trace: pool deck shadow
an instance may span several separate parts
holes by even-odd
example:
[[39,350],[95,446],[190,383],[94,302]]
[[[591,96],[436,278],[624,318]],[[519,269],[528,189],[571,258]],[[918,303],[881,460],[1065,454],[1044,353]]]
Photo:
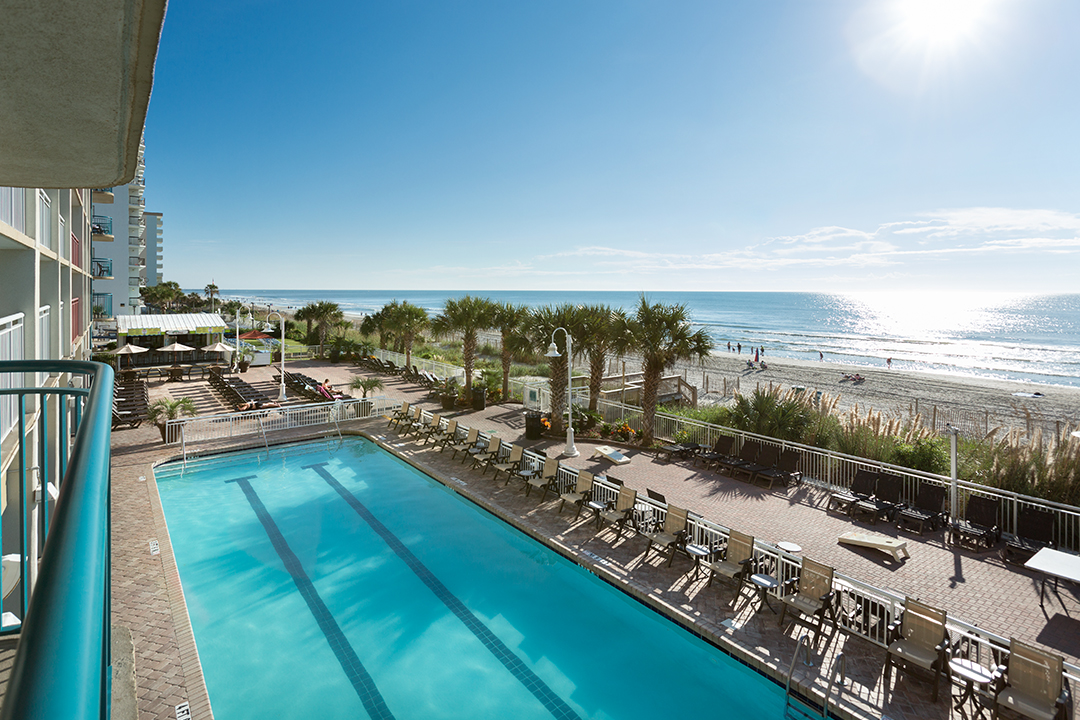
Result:
[[[1047,593],[1045,614],[1039,606],[1036,576],[987,554],[945,546],[940,530],[922,537],[905,534],[912,557],[900,565],[871,550],[853,550],[836,542],[837,535],[855,529],[896,536],[893,526],[853,522],[845,515],[825,512],[828,493],[807,485],[767,491],[682,462],[665,463],[642,451],[630,451],[631,464],[617,467],[589,458],[596,443],[578,440],[581,456],[563,462],[580,469],[606,470],[643,494],[647,487],[663,493],[670,502],[770,542],[789,540],[803,546],[805,555],[873,585],[921,599],[997,633],[1039,643],[1075,662],[1080,658],[1079,603],[1075,592]],[[705,572],[693,578],[691,561],[679,554],[671,567],[654,552],[645,557],[647,541],[640,536],[600,528],[568,507],[558,514],[559,498],[525,495],[520,483],[496,481],[441,453],[390,432],[384,419],[350,423],[349,428],[385,438],[398,455],[583,565],[641,601],[656,606],[776,678],[784,678],[803,629],[761,607],[750,587],[717,580],[708,588]],[[145,426],[113,433],[113,622],[132,629],[140,718],[175,718],[177,705],[188,701],[194,717],[212,717],[152,470],[154,464],[179,454],[179,448],[163,446],[156,426]],[[927,677],[894,672],[888,689],[882,679],[885,649],[840,631],[827,632],[814,651],[812,668],[796,662],[792,681],[811,697],[822,697],[837,654],[844,653],[849,684],[840,697],[841,716],[901,720],[966,717],[952,708],[949,684],[943,682],[938,703],[930,703],[931,683]],[[462,423],[554,457],[565,445],[560,437],[526,442],[520,404],[444,413]],[[297,363],[298,369],[342,385],[364,372],[352,366]],[[437,406],[423,401],[424,391],[399,379],[382,376],[387,394],[441,413]],[[326,439],[322,432],[289,431],[269,440]],[[197,446],[200,454],[238,447],[236,443]],[[169,392],[168,384],[151,385],[151,397]],[[161,554],[151,556],[147,542],[157,538]],[[262,447],[262,439],[248,438],[248,447]]]

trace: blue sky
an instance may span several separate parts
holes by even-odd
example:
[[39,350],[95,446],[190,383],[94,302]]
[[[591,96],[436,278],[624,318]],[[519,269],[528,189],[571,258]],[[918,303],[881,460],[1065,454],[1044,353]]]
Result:
[[553,0],[545,2],[188,2],[169,4],[146,127],[147,209],[164,212],[165,277],[198,288],[213,279],[222,288],[753,290],[896,291],[937,289],[1075,292],[1080,285],[1080,154],[1077,135],[1080,3],[1064,0],[835,0],[664,2]]

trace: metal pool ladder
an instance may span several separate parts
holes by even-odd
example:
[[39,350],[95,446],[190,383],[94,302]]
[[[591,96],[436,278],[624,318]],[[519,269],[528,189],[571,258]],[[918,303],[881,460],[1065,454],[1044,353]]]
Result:
[[829,703],[834,683],[838,673],[840,677],[838,698],[847,682],[846,675],[846,660],[845,655],[841,652],[835,659],[829,682],[825,696],[822,717],[823,720],[828,720]]
[[785,691],[785,717],[789,716],[790,705],[791,681],[795,665],[802,651],[804,658],[804,665],[811,668],[813,664],[810,658],[808,645],[809,635],[804,633],[798,640],[796,649],[789,667]]

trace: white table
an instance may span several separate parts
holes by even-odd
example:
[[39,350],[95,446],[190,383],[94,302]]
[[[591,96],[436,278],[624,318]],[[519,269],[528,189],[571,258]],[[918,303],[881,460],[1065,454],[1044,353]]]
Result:
[[[1080,556],[1060,551],[1050,548],[1044,548],[1040,550],[1025,563],[1025,567],[1055,579],[1055,589],[1060,578],[1076,583],[1080,583]],[[1047,578],[1043,576],[1040,588],[1040,607],[1044,607],[1044,592]]]
[[776,611],[772,606],[768,599],[768,591],[776,588],[780,585],[776,578],[767,574],[762,573],[758,574],[753,574],[750,579],[759,591],[761,602],[761,606],[768,607],[776,615]]

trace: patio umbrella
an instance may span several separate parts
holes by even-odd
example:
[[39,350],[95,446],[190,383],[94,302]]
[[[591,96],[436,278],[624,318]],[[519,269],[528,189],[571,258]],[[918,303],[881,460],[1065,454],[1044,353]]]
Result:
[[241,340],[269,339],[271,336],[260,331],[256,330],[252,330],[239,336]]
[[193,351],[195,348],[184,345],[177,342],[160,348],[159,351],[166,352],[182,352]]
[[225,357],[224,353],[233,353],[235,349],[231,346],[222,342],[216,342],[216,343],[200,348],[206,352],[218,352],[223,353],[223,362]]
[[147,352],[148,348],[143,347],[131,344],[125,344],[124,346],[117,350],[115,354],[120,356],[127,355],[132,355],[140,353]]

